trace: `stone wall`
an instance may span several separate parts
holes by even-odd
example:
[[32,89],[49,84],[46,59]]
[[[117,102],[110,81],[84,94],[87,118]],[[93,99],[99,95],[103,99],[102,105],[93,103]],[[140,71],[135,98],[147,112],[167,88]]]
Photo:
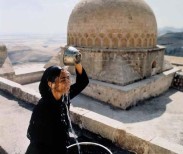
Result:
[[[133,52],[132,54],[131,52],[131,56],[126,52],[121,52],[117,50],[113,50],[111,53],[111,50],[97,50],[85,48],[81,49],[82,48],[77,48],[81,51],[82,55],[82,64],[84,67],[89,77],[89,78],[97,80],[116,84],[123,85],[130,83],[136,80],[138,80],[142,78],[140,72],[141,70],[136,67],[139,67],[135,64],[139,65],[143,63],[140,61],[144,59],[138,59],[136,56],[138,53]],[[75,73],[75,70],[69,70],[73,73],[71,74]],[[139,53],[141,55],[144,53]],[[136,57],[135,58],[135,59],[132,58]]]
[[[162,72],[163,62],[164,48],[144,49],[130,49],[126,50],[114,49],[106,49],[84,48],[78,48],[80,47],[76,48],[79,49],[82,54],[82,63],[87,72],[88,76],[92,79],[120,85],[126,85],[142,79],[146,77],[150,77],[155,71],[155,75],[156,73],[160,73]],[[72,74],[76,72],[73,68],[69,70],[73,73]],[[154,62],[155,64],[152,63]]]
[[154,50],[148,51],[145,65],[144,72],[145,73],[144,76],[148,77],[152,75],[154,75],[158,73],[161,73],[163,71],[164,55],[164,50],[166,49],[162,48],[159,48],[159,50]]

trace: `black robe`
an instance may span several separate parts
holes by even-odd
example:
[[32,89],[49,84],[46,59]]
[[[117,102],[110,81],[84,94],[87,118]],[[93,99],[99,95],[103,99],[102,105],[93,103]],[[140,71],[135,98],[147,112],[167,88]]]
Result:
[[43,98],[41,98],[37,105],[35,107],[33,111],[28,129],[27,134],[28,139],[30,140],[30,144],[27,150],[26,154],[65,154],[67,150],[66,145],[67,147],[67,143],[69,136],[69,129],[70,127],[68,118],[67,113],[67,107],[69,110],[70,100],[70,99],[74,98],[77,95],[86,87],[89,82],[87,75],[84,69],[83,68],[81,76],[76,70],[77,77],[76,75],[76,83],[72,85],[71,84],[69,98],[68,102],[64,96],[59,100],[55,100],[55,99],[51,93]]

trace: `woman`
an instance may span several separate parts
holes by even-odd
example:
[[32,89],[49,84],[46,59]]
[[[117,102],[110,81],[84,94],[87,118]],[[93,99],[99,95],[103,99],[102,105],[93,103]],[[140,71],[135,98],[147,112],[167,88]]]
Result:
[[87,75],[81,64],[82,63],[75,63],[76,75],[76,83],[70,86],[71,83],[70,78],[70,73],[64,68],[56,66],[52,66],[46,69],[43,75],[39,86],[39,90],[42,97],[38,103],[35,107],[32,114],[28,130],[27,132],[27,136],[30,140],[30,144],[27,150],[26,154],[65,154],[67,150],[66,146],[69,136],[69,122],[67,113],[67,109],[69,109],[70,99],[74,98],[77,95],[86,87],[89,82]]

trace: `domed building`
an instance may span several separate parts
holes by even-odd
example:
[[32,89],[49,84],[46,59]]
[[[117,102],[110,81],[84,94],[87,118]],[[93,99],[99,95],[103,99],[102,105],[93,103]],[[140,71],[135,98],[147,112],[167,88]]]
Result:
[[156,46],[157,40],[157,26],[156,19],[152,10],[143,0],[109,0],[82,0],[74,7],[68,23],[67,46],[74,46],[80,50],[83,56],[83,63],[88,73],[90,78],[110,83],[114,83],[120,85],[126,85],[133,82],[150,76],[162,72],[164,56],[164,48],[159,48]]
[[[171,85],[175,73],[177,69],[172,67],[171,64],[164,60],[164,52],[165,48],[157,45],[157,24],[156,19],[152,10],[145,2],[144,0],[80,0],[71,13],[68,24],[67,43],[66,47],[73,46],[77,48],[82,54],[82,63],[90,79],[90,84],[84,89],[83,93],[93,98],[120,108],[125,109],[136,104],[138,102],[148,98],[157,96],[168,89]],[[57,57],[53,57],[50,63],[45,66],[47,67],[54,64],[63,65],[63,53],[64,47],[58,55]],[[68,68],[72,74],[76,73],[73,67]]]

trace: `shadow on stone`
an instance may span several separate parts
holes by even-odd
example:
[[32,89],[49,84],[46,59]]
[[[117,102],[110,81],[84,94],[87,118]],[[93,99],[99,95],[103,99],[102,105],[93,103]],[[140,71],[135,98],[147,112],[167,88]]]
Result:
[[35,105],[33,104],[27,103],[29,102],[22,101],[15,97],[11,94],[8,93],[8,92],[0,90],[0,95],[1,95],[6,98],[10,100],[14,100],[14,101],[18,102],[18,103],[20,106],[29,110],[32,111]]
[[[83,128],[81,128],[75,124],[74,123],[72,124],[75,132],[78,138],[77,137],[78,142],[91,142],[100,144],[108,148],[112,153],[113,154],[136,154],[135,152],[129,151],[121,148],[116,145],[109,140],[104,138],[101,136],[97,134],[95,134]],[[94,150],[94,149],[97,150],[97,149],[94,148],[96,147],[84,147],[83,146],[84,150],[88,150],[88,153],[92,154]],[[71,138],[70,143],[70,145],[74,144],[77,142],[73,139],[75,138]],[[99,150],[98,153],[96,151],[94,152],[98,154],[100,154]],[[87,154],[87,152],[83,152],[83,154]],[[105,152],[101,152],[101,154],[105,154]],[[71,149],[70,153],[72,151]],[[73,152],[72,154],[74,154]]]
[[0,154],[8,154],[4,149],[0,146]]

